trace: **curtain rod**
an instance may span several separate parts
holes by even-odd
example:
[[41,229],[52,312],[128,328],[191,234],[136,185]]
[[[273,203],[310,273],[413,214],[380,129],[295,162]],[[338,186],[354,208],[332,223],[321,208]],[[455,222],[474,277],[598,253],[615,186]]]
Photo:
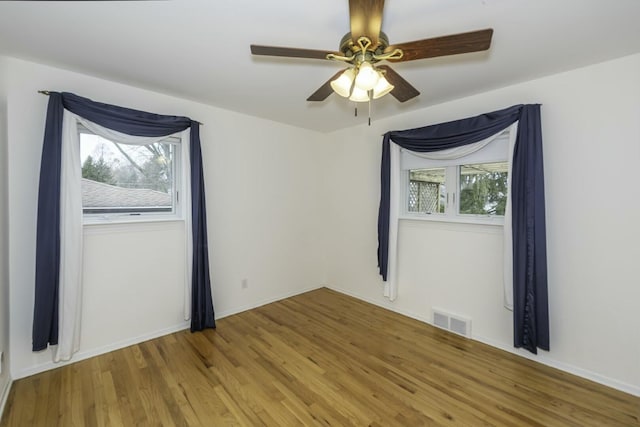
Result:
[[[46,90],[38,90],[37,92],[44,95],[48,96],[50,95],[50,91]],[[199,125],[204,126],[204,124],[202,122],[196,121]]]

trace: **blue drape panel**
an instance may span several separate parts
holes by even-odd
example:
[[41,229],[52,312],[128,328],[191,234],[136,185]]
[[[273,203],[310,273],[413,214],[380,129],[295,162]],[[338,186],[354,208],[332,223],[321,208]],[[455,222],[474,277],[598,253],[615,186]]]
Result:
[[45,349],[48,344],[56,345],[58,341],[58,293],[60,258],[60,192],[61,170],[61,140],[63,112],[61,97],[60,93],[50,93],[41,161],[41,169],[39,181],[36,258],[34,317],[32,333],[32,351],[39,351]]
[[192,200],[192,226],[193,248],[192,277],[192,283],[200,285],[192,287],[191,322],[191,332],[208,328],[215,328],[214,312],[212,302],[209,268],[206,218],[204,184],[199,132],[199,125],[193,121],[191,129],[190,144]]
[[547,270],[546,247],[546,235],[543,162],[540,108],[523,108],[518,125],[518,136],[514,151],[512,170],[512,208],[514,299],[514,346],[523,347],[535,353],[537,347],[549,351]]
[[402,131],[394,131],[386,133],[383,140],[381,168],[381,195],[378,222],[378,266],[383,280],[387,281],[388,265],[390,183],[390,145],[391,141],[408,150],[419,152],[429,152],[452,148],[478,142],[498,133],[518,121],[518,131],[512,163],[512,213],[514,276],[514,347],[523,347],[536,354],[538,347],[549,351],[549,332],[546,257],[545,211],[540,105],[516,105],[505,109],[460,120]]
[[390,197],[390,171],[391,165],[390,142],[390,136],[388,132],[383,138],[381,168],[381,198],[379,206],[378,219],[378,265],[380,274],[385,282],[387,281],[388,271],[389,229],[389,223],[390,219],[389,215]]
[[50,92],[41,165],[38,204],[35,299],[32,350],[38,351],[46,348],[48,344],[58,344],[58,287],[60,256],[60,193],[61,139],[63,112],[66,109],[93,122],[116,131],[132,135],[153,137],[168,135],[190,128],[191,185],[193,240],[192,308],[191,331],[215,327],[214,311],[211,296],[209,269],[204,185],[198,123],[186,117],[160,115],[97,102],[69,93]]

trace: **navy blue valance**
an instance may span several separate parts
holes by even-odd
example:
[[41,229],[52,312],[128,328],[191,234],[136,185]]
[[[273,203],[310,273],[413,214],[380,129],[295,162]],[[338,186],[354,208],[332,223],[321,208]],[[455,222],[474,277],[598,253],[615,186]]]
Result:
[[513,250],[514,322],[514,347],[523,347],[536,354],[538,348],[549,350],[549,335],[545,211],[540,104],[526,105],[517,105],[501,110],[465,119],[402,131],[392,131],[385,134],[383,139],[381,169],[381,196],[378,219],[378,266],[383,280],[387,281],[389,248],[390,158],[390,143],[394,142],[401,147],[415,152],[430,152],[452,148],[478,142],[498,133],[517,121],[518,128],[512,164],[511,187]]
[[70,93],[65,92],[58,95],[64,108],[90,121],[110,129],[130,135],[138,136],[153,137],[169,135],[192,127],[192,120],[186,117],[162,115],[117,106],[98,102]]
[[60,191],[62,128],[63,113],[65,109],[102,126],[125,134],[150,137],[169,135],[190,128],[190,165],[193,243],[191,325],[193,331],[216,327],[211,294],[209,268],[204,184],[199,128],[199,123],[186,117],[160,115],[97,102],[69,93],[50,92],[41,163],[38,203],[35,294],[32,351],[37,351],[58,343],[58,303],[60,256]]

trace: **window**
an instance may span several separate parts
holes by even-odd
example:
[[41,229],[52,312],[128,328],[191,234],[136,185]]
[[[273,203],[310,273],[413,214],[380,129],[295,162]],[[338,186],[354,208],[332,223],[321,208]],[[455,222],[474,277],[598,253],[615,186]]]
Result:
[[507,197],[508,162],[497,162],[495,163],[487,163],[462,165],[458,167],[459,171],[459,214],[468,215],[491,215],[504,216]]
[[428,214],[437,213],[444,213],[446,206],[446,196],[445,175],[446,169],[442,168],[435,168],[431,169],[417,169],[409,171],[408,211]]
[[122,221],[147,219],[177,219],[180,213],[179,205],[180,173],[180,137],[171,136],[159,142],[147,145],[136,145],[120,144],[97,135],[81,127],[80,138],[82,177],[82,203],[85,222]]
[[404,211],[406,217],[449,221],[491,223],[502,223],[506,207],[509,164],[507,160],[508,152],[508,133],[504,133],[480,150],[461,158],[441,160],[423,158],[418,154],[403,150],[401,156],[401,167],[405,184]]

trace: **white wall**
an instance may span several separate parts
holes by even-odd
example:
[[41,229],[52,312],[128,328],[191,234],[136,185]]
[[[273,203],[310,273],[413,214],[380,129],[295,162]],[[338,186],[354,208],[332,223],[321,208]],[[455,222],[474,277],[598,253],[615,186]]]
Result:
[[[63,70],[6,57],[7,69],[8,140],[8,191],[10,232],[11,369],[14,379],[51,367],[49,350],[37,354],[31,351],[38,176],[47,101],[37,90],[42,89],[73,92],[99,101],[165,114],[189,116],[204,123],[201,132],[208,216],[209,247],[214,302],[217,318],[320,286],[324,281],[320,241],[322,221],[320,196],[322,167],[319,134]],[[184,234],[179,223],[94,226],[85,228],[85,268],[83,321],[80,352],[77,359],[186,326],[182,318],[183,296],[182,286]],[[247,278],[249,288],[241,290],[241,280]]]
[[551,351],[542,353],[535,359],[640,395],[640,331],[638,317],[639,283],[636,272],[639,255],[640,227],[640,195],[637,177],[640,152],[640,54],[450,102],[385,120],[374,119],[374,125],[335,132],[325,142],[332,153],[326,190],[331,221],[327,241],[332,242],[326,278],[332,287],[379,305],[428,321],[434,306],[472,317],[474,338],[512,351],[512,316],[502,307],[501,260],[502,247],[500,230],[490,226],[475,226],[417,221],[402,221],[399,237],[399,297],[393,304],[382,297],[382,283],[377,273],[376,247],[381,135],[388,130],[405,129],[467,117],[522,103],[541,103],[546,185]]
[[0,350],[4,355],[4,361],[1,366],[2,370],[0,374],[0,415],[7,396],[11,379],[9,365],[10,350],[9,343],[9,276],[8,272],[9,260],[8,236],[7,177],[7,135],[5,79],[6,72],[4,59],[0,57]]
[[[5,57],[8,130],[8,193],[11,368],[14,379],[49,367],[49,352],[31,353],[37,183],[47,99],[37,89],[68,91],[106,102],[167,114],[187,115],[205,123],[202,132],[214,306],[220,317],[328,283],[335,288],[411,316],[429,320],[432,305],[472,317],[474,338],[511,350],[511,313],[502,309],[500,231],[494,227],[404,221],[400,231],[400,289],[394,304],[384,300],[376,266],[376,219],[379,195],[380,135],[389,129],[402,129],[466,117],[520,103],[542,102],[546,179],[552,351],[536,359],[640,395],[640,338],[636,313],[640,292],[631,270],[638,253],[640,210],[634,172],[640,158],[640,54],[425,109],[363,126],[326,135],[319,134],[79,74]],[[180,280],[184,267],[178,252],[184,237],[177,224],[87,228],[83,329],[81,355],[85,356],[184,326]],[[249,289],[240,289],[243,278],[248,279]],[[3,242],[7,242],[6,227],[0,229]],[[0,334],[8,325],[0,320]]]

